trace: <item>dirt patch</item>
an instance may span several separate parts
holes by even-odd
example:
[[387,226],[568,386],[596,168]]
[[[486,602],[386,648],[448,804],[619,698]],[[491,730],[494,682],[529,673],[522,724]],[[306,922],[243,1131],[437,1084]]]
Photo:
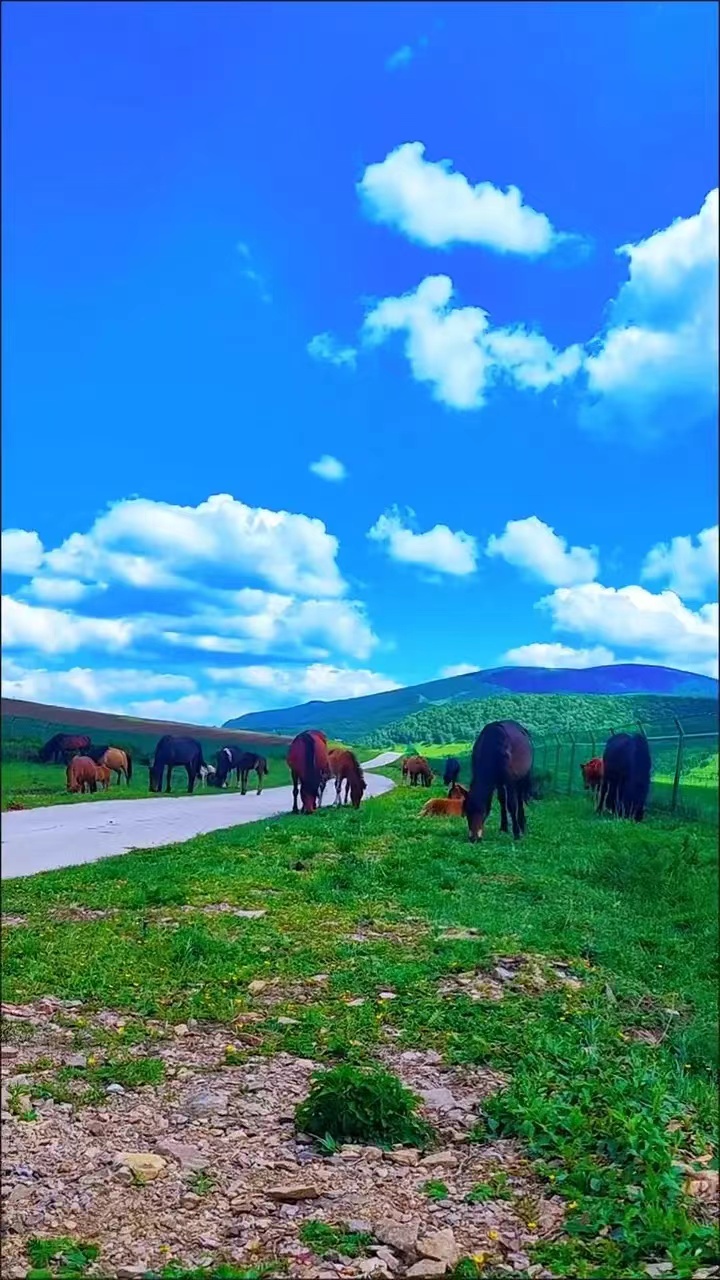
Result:
[[73,904],[63,907],[51,909],[48,913],[49,918],[57,923],[79,923],[92,922],[117,915],[118,911],[114,908],[106,909],[93,909]]
[[0,917],[0,926],[9,928],[14,927],[19,927],[27,924],[27,919],[24,915],[2,914]]
[[540,956],[519,955],[515,956],[496,956],[492,967],[469,970],[443,979],[438,988],[440,995],[447,997],[464,995],[474,1001],[496,1001],[504,998],[507,991],[525,994],[541,994],[547,990],[563,988],[570,990],[581,990],[583,983],[566,963]]
[[[459,1254],[484,1254],[487,1260],[518,1269],[527,1265],[530,1244],[560,1232],[564,1210],[558,1198],[546,1199],[515,1143],[468,1144],[467,1133],[485,1097],[502,1083],[502,1077],[475,1068],[462,1071],[445,1067],[435,1053],[381,1051],[382,1061],[423,1097],[425,1112],[435,1125],[444,1149],[426,1164],[420,1151],[384,1153],[377,1148],[345,1147],[328,1159],[294,1131],[294,1108],[306,1096],[315,1063],[287,1055],[251,1060],[237,1067],[221,1067],[228,1036],[226,1028],[189,1032],[152,1047],[165,1061],[167,1079],[160,1085],[113,1096],[81,1111],[38,1098],[34,1124],[4,1115],[4,1204],[3,1275],[24,1275],[24,1243],[31,1234],[75,1235],[101,1245],[98,1275],[118,1274],[122,1268],[162,1267],[170,1256],[195,1267],[223,1258],[244,1265],[261,1258],[285,1258],[291,1277],[368,1275],[368,1259],[319,1261],[299,1239],[298,1228],[307,1219],[368,1224],[376,1237],[374,1274],[404,1275],[418,1254],[412,1242],[406,1250],[382,1244],[377,1235],[419,1238],[450,1229]],[[509,1197],[468,1203],[467,1194],[501,1169]],[[433,1202],[422,1188],[441,1177],[448,1198]],[[132,1167],[150,1168],[153,1180],[138,1181]]]

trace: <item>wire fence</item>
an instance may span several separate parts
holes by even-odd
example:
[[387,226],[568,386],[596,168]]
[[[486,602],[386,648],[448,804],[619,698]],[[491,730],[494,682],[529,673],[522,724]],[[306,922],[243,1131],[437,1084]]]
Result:
[[[652,762],[652,778],[649,804],[652,808],[683,813],[689,817],[718,817],[718,725],[700,727],[695,725],[685,726],[676,720],[673,729],[653,725],[648,732],[639,721],[633,729],[644,733],[650,747]],[[545,790],[558,794],[575,795],[584,789],[580,765],[602,754],[606,741],[615,731],[632,731],[633,726],[623,725],[601,730],[567,731],[534,736],[535,768]]]

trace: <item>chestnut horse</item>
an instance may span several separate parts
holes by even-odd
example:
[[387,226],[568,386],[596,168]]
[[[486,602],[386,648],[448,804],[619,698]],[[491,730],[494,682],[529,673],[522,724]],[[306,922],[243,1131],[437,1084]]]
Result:
[[470,841],[474,843],[482,838],[486,819],[490,811],[493,793],[497,790],[501,811],[501,832],[507,832],[507,815],[509,810],[512,823],[513,837],[517,840],[526,829],[524,805],[530,794],[530,778],[533,761],[533,747],[527,730],[515,721],[508,720],[488,723],[483,729],[474,744],[472,754],[472,776],[470,788],[464,803],[464,811],[468,824]]
[[344,804],[347,805],[350,798],[353,808],[359,808],[367,784],[364,779],[363,771],[354,753],[350,749],[336,748],[329,751],[328,756],[333,776],[335,780],[336,800],[336,805],[341,805],[341,791],[343,780],[345,784],[345,795]]
[[409,778],[410,785],[416,786],[419,778],[422,786],[428,787],[432,784],[433,774],[431,768],[427,760],[421,756],[410,757],[403,761],[402,770],[403,779]]
[[293,790],[293,813],[298,813],[298,792],[299,790],[303,813],[309,814],[315,811],[319,804],[322,792],[331,774],[326,735],[319,730],[307,730],[297,735],[291,744],[286,757],[292,778]]
[[580,765],[581,774],[583,779],[584,789],[589,790],[597,794],[602,784],[604,771],[602,758],[595,757],[585,763]]
[[643,819],[649,790],[652,764],[649,745],[644,734],[617,733],[609,738],[603,754],[603,777],[596,812],[601,813],[604,808],[614,815],[632,819],[638,823]]
[[466,788],[456,782],[451,785],[449,796],[445,798],[433,798],[426,803],[420,812],[420,816],[463,816],[465,799],[468,793]]
[[102,770],[89,756],[75,756],[68,764],[66,772],[67,791],[71,793],[79,793],[84,794],[86,789],[91,793],[96,793],[98,782],[103,780],[102,774],[106,774],[109,780],[109,774],[107,770]]
[[38,752],[38,760],[43,763],[51,762],[59,764],[62,760],[67,764],[73,755],[84,753],[91,745],[91,738],[87,735],[73,735],[58,733],[45,743]]
[[87,754],[97,764],[103,766],[116,775],[117,785],[121,783],[121,777],[124,776],[129,786],[132,776],[132,761],[129,753],[119,748],[107,746],[89,748]]

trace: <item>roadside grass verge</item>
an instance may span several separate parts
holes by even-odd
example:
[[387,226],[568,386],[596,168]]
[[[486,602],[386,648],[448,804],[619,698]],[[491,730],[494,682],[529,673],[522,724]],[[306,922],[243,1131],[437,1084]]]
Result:
[[[509,1085],[487,1101],[475,1137],[482,1143],[500,1134],[521,1138],[543,1179],[567,1198],[566,1237],[537,1247],[534,1258],[563,1276],[643,1276],[647,1261],[668,1259],[682,1278],[716,1257],[715,1232],[682,1188],[686,1173],[716,1142],[717,991],[717,862],[713,827],[656,815],[640,826],[596,818],[587,798],[551,799],[529,807],[529,836],[517,846],[499,834],[495,811],[484,843],[470,847],[462,821],[419,819],[424,793],[401,788],[357,811],[322,811],[312,819],[289,817],[200,837],[180,846],[142,852],[3,884],[3,911],[24,917],[24,923],[4,930],[4,998],[19,1004],[47,994],[124,1014],[121,1030],[93,1032],[90,1018],[70,1020],[84,1044],[96,1034],[99,1054],[120,1062],[122,1046],[143,1041],[143,1020],[226,1022],[236,1054],[283,1051],[333,1064],[368,1064],[384,1047],[437,1049],[448,1062],[484,1064],[507,1074]],[[512,976],[499,999],[473,999],[462,982],[503,966]],[[113,914],[76,923],[52,921],[50,911],[77,905]],[[255,919],[202,911],[213,902],[267,913]]]

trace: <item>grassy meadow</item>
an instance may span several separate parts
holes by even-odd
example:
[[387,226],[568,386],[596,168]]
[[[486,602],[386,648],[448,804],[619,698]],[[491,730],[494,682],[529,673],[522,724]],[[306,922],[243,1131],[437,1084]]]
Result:
[[[65,1020],[78,1048],[94,1050],[86,1068],[74,1070],[73,1087],[95,1102],[109,1077],[132,1087],[152,1084],[163,1067],[157,1055],[159,1028],[196,1019],[200,1032],[226,1027],[230,1058],[217,1061],[217,1074],[250,1055],[286,1053],[330,1065],[371,1061],[388,1043],[399,1050],[434,1049],[450,1064],[481,1064],[505,1074],[506,1084],[484,1102],[471,1142],[480,1148],[506,1136],[520,1141],[541,1184],[563,1196],[566,1218],[561,1236],[535,1244],[531,1260],[561,1277],[643,1277],[660,1262],[669,1277],[690,1277],[717,1258],[717,1238],[709,1217],[683,1188],[687,1171],[717,1164],[717,859],[714,827],[660,814],[637,826],[595,816],[587,797],[554,797],[529,806],[529,836],[516,845],[500,834],[495,810],[484,843],[470,847],[462,820],[421,820],[417,812],[429,793],[399,787],[356,811],[322,811],[312,819],[285,818],[199,837],[181,846],[140,852],[3,884],[3,910],[17,918],[4,932],[4,1000],[24,1003],[48,994],[84,1004]],[[45,1095],[67,1101],[68,1082],[47,1058],[35,1063],[31,1032],[5,1021],[3,1038],[22,1036],[23,1071]],[[504,956],[521,968],[501,999],[470,999],[461,982],[491,974]],[[475,1258],[459,1263],[457,1277],[500,1276],[492,1231]],[[266,912],[260,919],[202,912],[214,902]],[[98,1008],[122,1013],[120,1026],[99,1028],[90,1014]],[[276,993],[268,1003],[262,983]]]

